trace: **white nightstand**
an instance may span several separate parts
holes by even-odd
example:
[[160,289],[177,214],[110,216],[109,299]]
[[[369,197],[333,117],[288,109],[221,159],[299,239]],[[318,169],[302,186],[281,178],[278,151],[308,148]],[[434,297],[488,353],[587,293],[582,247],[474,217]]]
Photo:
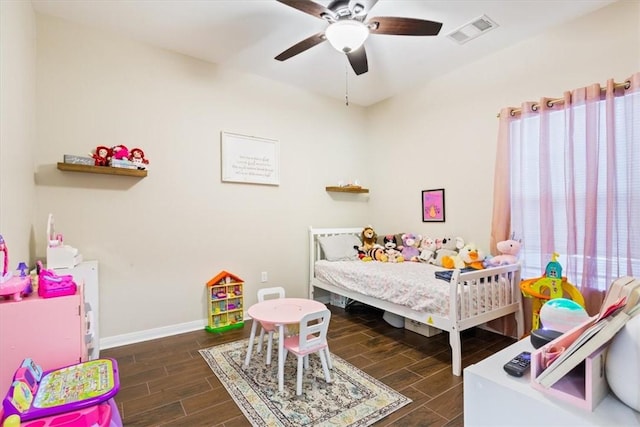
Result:
[[479,362],[464,369],[464,427],[481,426],[563,426],[640,426],[640,414],[624,404],[612,394],[606,396],[593,412],[586,411],[557,400],[531,387],[529,373],[520,378],[508,375],[503,369],[503,365],[522,351],[534,351],[528,337]]

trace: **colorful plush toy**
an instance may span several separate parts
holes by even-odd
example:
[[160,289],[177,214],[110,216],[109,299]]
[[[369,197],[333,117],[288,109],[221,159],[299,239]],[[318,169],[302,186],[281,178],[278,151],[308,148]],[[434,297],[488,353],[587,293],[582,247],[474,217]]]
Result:
[[372,249],[376,247],[382,248],[382,246],[377,243],[377,235],[372,226],[366,226],[361,233],[361,237],[362,245],[359,249],[366,252],[368,250]]
[[146,169],[146,168],[149,163],[149,162],[145,157],[144,151],[142,149],[138,148],[132,148],[134,149],[130,150],[129,156],[129,160],[134,163],[135,163],[139,170],[140,169]]
[[514,264],[518,262],[518,258],[521,247],[521,241],[512,239],[508,240],[502,241],[497,243],[497,248],[500,253],[501,254],[494,257],[485,259],[484,263],[486,267],[490,267],[503,265]]
[[420,254],[418,257],[418,261],[423,262],[429,262],[434,258],[435,252],[437,248],[435,240],[429,237],[423,237],[421,241],[419,246]]
[[120,160],[128,160],[129,155],[129,151],[127,147],[123,145],[117,145],[112,147],[111,152],[112,150],[112,158]]
[[460,248],[459,256],[462,260],[464,262],[464,266],[468,268],[479,269],[484,269],[483,261],[485,257],[484,253],[483,253],[477,249],[476,245],[472,243],[467,243],[461,250]]
[[397,245],[396,240],[394,235],[386,235],[384,238],[384,243],[385,253],[387,256],[387,261],[394,263],[403,262],[404,258],[401,252],[397,249]]
[[406,233],[401,236],[403,244],[401,250],[402,255],[406,261],[417,261],[420,254],[420,252],[417,246],[418,246],[421,240],[421,236],[410,233]]
[[388,261],[388,257],[385,252],[384,248],[379,245],[370,249],[364,250],[364,256],[361,261],[375,261],[386,262]]
[[91,156],[94,160],[94,166],[108,166],[111,158],[111,149],[105,146],[97,146],[94,153],[91,154]]
[[384,262],[386,262],[388,258],[386,254],[383,246],[377,243],[377,235],[372,226],[366,226],[361,233],[362,246],[359,247],[355,246],[354,247],[358,252],[358,257],[363,261],[370,261],[374,260]]
[[431,263],[438,266],[442,266],[446,268],[464,268],[464,262],[458,257],[458,251],[464,247],[464,239],[460,237],[445,237],[441,239],[436,239],[436,245],[440,247],[436,250],[435,255],[432,259]]

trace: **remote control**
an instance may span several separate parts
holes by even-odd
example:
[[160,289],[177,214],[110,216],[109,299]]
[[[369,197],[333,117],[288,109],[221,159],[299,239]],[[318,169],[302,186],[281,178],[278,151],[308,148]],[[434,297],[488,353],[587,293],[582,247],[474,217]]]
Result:
[[530,365],[531,357],[531,352],[525,351],[515,357],[505,364],[503,368],[508,374],[513,376],[520,377],[529,369]]

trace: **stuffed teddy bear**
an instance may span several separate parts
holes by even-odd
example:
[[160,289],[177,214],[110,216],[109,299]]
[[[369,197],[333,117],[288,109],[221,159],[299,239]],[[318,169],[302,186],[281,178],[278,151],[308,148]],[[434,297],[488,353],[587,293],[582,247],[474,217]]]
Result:
[[396,240],[394,235],[385,235],[384,238],[384,243],[385,253],[387,256],[387,261],[394,263],[403,262],[404,258],[401,253],[397,248]]
[[507,240],[503,241],[497,243],[497,248],[501,255],[485,259],[484,263],[485,267],[491,267],[503,265],[514,264],[518,262],[518,258],[521,247],[521,241],[512,239]]
[[476,245],[472,243],[467,243],[461,250],[460,248],[459,256],[462,260],[464,262],[464,266],[468,268],[479,269],[484,269],[483,261],[485,257],[484,253],[483,253],[477,249]]
[[433,257],[434,257],[436,249],[436,241],[429,237],[423,237],[421,241],[419,246],[420,254],[418,257],[418,261],[423,262],[430,262]]
[[436,239],[436,245],[440,247],[436,251],[434,256],[431,261],[431,263],[438,266],[442,266],[446,268],[464,268],[464,262],[458,257],[458,251],[464,247],[464,239],[460,237],[445,237],[441,239]]
[[417,261],[420,254],[417,246],[418,246],[421,240],[421,236],[410,233],[405,233],[401,236],[403,244],[401,250],[402,255],[406,261]]

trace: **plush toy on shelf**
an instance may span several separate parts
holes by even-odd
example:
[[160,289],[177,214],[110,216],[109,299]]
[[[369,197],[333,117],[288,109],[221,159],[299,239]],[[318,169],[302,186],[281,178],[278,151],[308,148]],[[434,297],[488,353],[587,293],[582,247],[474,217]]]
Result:
[[402,243],[401,252],[405,260],[410,261],[418,261],[420,253],[418,246],[422,238],[420,235],[416,235],[412,233],[405,233],[401,235]]
[[387,256],[387,262],[397,263],[400,262],[404,262],[404,258],[401,253],[397,248],[396,240],[394,235],[385,235],[384,240],[385,253]]
[[94,159],[94,166],[108,166],[112,155],[111,149],[105,146],[97,146],[95,149],[95,153],[91,153],[91,157]]
[[129,154],[129,160],[135,164],[140,170],[146,169],[149,162],[145,157],[144,151],[139,148],[133,148]]
[[518,262],[519,255],[522,245],[520,240],[509,239],[497,243],[497,248],[500,254],[494,257],[485,259],[484,263],[486,267],[491,267],[503,265],[514,264]]
[[128,160],[129,155],[129,151],[127,147],[124,145],[117,145],[112,147],[112,158],[118,160]]

